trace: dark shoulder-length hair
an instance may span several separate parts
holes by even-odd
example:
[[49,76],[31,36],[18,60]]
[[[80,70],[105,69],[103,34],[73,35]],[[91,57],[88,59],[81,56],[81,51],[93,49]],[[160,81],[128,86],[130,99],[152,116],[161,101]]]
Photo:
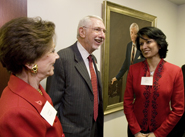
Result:
[[43,55],[50,50],[52,45],[51,44],[53,37],[55,34],[55,24],[52,22],[48,21],[44,21],[39,17],[33,18],[21,17],[12,20],[3,25],[0,29],[0,60],[4,67],[9,71],[15,74],[22,72],[23,67],[25,67],[25,64],[28,63],[32,64],[33,63]]
[[[140,50],[140,38],[143,39],[144,39],[143,36],[146,36],[151,39],[155,40],[157,44],[159,47],[159,52],[160,58],[165,58],[168,50],[167,47],[168,47],[168,43],[166,41],[166,37],[164,33],[159,29],[155,27],[146,27],[142,28],[138,31],[136,41],[137,45],[137,49]],[[143,57],[142,53],[141,54]]]

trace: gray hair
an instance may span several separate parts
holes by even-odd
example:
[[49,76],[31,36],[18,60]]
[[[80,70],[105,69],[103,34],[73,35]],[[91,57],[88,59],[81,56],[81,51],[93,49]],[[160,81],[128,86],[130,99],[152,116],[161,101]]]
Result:
[[79,28],[82,27],[86,26],[87,28],[87,25],[91,25],[92,24],[91,19],[94,18],[102,21],[103,23],[103,19],[101,17],[94,15],[89,15],[85,17],[80,20],[77,28],[77,39],[79,36]]
[[139,27],[137,23],[132,23],[130,26],[130,31],[131,29],[132,28],[136,28],[137,32],[139,31]]

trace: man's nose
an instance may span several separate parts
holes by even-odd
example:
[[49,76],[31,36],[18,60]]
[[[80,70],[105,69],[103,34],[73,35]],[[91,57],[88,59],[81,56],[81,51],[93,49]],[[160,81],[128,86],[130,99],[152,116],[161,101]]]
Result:
[[104,41],[105,39],[105,33],[103,29],[100,34],[103,39]]

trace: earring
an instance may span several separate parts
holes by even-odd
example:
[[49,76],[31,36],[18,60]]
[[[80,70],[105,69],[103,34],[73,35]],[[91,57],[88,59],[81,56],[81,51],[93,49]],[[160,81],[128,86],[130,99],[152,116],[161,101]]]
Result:
[[32,67],[31,72],[35,74],[36,74],[38,70],[38,65],[36,64]]

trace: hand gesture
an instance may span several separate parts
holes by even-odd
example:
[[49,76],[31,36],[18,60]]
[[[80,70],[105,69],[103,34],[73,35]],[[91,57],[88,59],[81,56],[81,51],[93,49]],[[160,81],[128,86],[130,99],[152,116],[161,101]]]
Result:
[[148,134],[144,134],[144,133],[139,132],[134,135],[136,137],[148,137]]
[[147,134],[149,135],[146,137],[156,137],[154,133],[152,132]]
[[111,85],[112,84],[116,81],[117,81],[116,77],[113,77],[111,81]]

